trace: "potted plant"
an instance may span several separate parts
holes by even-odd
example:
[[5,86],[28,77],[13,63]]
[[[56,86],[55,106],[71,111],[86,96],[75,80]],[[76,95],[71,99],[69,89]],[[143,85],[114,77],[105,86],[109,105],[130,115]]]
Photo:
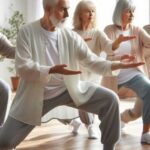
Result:
[[[11,17],[8,20],[8,26],[9,24],[8,28],[4,27],[0,27],[0,32],[6,36],[12,43],[12,44],[16,45],[16,40],[19,29],[21,25],[25,24],[23,14],[19,11],[17,10],[13,12]],[[11,79],[13,90],[15,91],[17,88],[18,82],[19,84],[19,78],[17,74],[16,73],[15,68],[15,64],[14,60],[11,60],[11,64],[8,68],[8,71],[12,74],[14,75],[10,77],[12,78]]]
[[19,77],[16,72],[15,67],[15,61],[13,60],[12,59],[10,63],[12,64],[9,66],[8,67],[8,71],[13,75],[9,78],[11,78],[12,87],[13,91],[16,91],[19,83]]

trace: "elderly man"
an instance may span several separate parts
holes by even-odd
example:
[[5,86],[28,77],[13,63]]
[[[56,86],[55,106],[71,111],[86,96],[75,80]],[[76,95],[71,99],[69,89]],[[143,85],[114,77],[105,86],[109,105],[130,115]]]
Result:
[[90,51],[84,40],[75,33],[67,29],[60,29],[58,26],[65,21],[68,16],[69,0],[43,0],[44,16],[39,20],[24,26],[20,31],[18,35],[16,54],[16,67],[21,79],[9,116],[3,128],[0,129],[0,149],[13,149],[27,136],[36,125],[40,125],[42,116],[55,107],[61,105],[65,105],[93,113],[98,115],[101,121],[100,128],[102,132],[102,142],[104,145],[104,150],[113,150],[116,143],[119,137],[120,121],[118,103],[118,97],[113,91],[91,83],[87,81],[80,81],[80,71],[78,71],[79,63],[87,67],[92,71],[98,74],[107,75],[111,74],[112,70],[134,67],[144,64],[142,62],[136,63],[122,63],[106,61],[99,58]]

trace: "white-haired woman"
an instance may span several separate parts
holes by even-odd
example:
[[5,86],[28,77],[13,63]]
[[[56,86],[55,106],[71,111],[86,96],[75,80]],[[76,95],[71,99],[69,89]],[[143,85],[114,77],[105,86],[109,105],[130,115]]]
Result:
[[[108,38],[105,33],[99,30],[96,26],[96,7],[94,3],[92,1],[88,0],[84,0],[80,2],[79,2],[75,10],[74,15],[73,21],[74,31],[78,33],[86,42],[90,48],[96,55],[100,56],[100,53],[105,50],[106,51],[109,53],[110,51],[114,50],[119,46],[121,42],[134,38],[134,36],[118,36],[114,42],[109,39]],[[94,116],[93,114],[81,111],[79,111],[80,117],[80,118],[82,121],[86,126],[88,130],[89,136],[91,138],[96,138],[97,136],[96,131],[94,127]],[[85,68],[81,66],[82,73],[81,75],[81,79],[91,81],[97,84],[100,84],[100,76],[96,75],[89,71]],[[72,124],[74,127],[73,131],[76,131],[77,127],[78,127],[76,122],[75,119],[72,123]]]
[[[0,126],[2,126],[6,118],[6,115],[9,107],[8,107],[10,103],[9,101],[10,97],[11,90],[9,85],[4,80],[0,79]],[[0,32],[0,55],[8,58],[14,58],[15,56],[15,47],[11,45],[10,41],[2,34]]]
[[[125,36],[135,35],[136,37],[135,39],[122,43],[118,49],[111,55],[115,55],[109,59],[111,59],[115,60],[119,56],[125,54],[132,54],[136,57],[135,61],[146,61],[144,60],[143,51],[143,47],[145,47],[150,48],[150,37],[143,29],[133,25],[132,23],[134,16],[135,6],[132,0],[119,0],[116,5],[113,16],[113,25],[109,25],[105,28],[105,32],[111,40],[113,40],[120,35],[127,35]],[[135,107],[133,110],[141,111],[143,106],[143,108],[142,116],[143,120],[143,130],[142,134],[141,141],[145,143],[150,144],[150,135],[149,131],[150,127],[150,100],[149,102],[150,96],[150,83],[149,79],[146,77],[147,69],[145,65],[140,67],[131,69],[121,70],[118,76],[118,87],[126,87],[131,89],[136,93],[139,98],[143,100],[143,105],[142,104],[139,99],[136,101],[137,105],[135,104],[136,109]],[[123,112],[121,116],[122,116],[122,120],[126,122],[135,119],[132,110],[129,110],[127,115],[127,111]]]

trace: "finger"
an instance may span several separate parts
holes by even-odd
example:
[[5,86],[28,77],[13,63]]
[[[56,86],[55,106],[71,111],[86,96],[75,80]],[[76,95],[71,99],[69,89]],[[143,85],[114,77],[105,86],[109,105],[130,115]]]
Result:
[[135,63],[127,64],[126,63],[125,68],[131,68],[129,67],[133,68],[131,67],[136,67],[146,64],[143,62],[138,62],[140,63]]
[[72,75],[81,74],[81,71],[77,71],[69,70],[65,70],[67,71],[63,74],[68,75]]
[[126,35],[125,40],[130,40],[136,38],[136,36],[127,36]]
[[128,59],[128,61],[132,61],[135,60],[135,56],[130,56],[126,59]]
[[67,67],[67,65],[66,64],[62,64],[59,66],[63,67]]
[[132,36],[127,36],[130,38],[136,38],[136,36],[134,35]]
[[93,39],[90,37],[88,38],[83,39],[86,41],[89,41]]
[[141,62],[137,63],[137,65],[144,65],[146,63],[144,62]]

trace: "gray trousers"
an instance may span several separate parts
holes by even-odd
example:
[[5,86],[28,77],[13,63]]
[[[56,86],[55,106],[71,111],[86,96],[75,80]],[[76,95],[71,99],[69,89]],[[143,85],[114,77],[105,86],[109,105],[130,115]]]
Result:
[[[78,109],[80,110],[79,111],[78,110],[80,119],[82,122],[83,123],[87,126],[85,127],[88,127],[90,125],[94,124],[94,114],[92,113],[87,112],[83,110]],[[60,122],[66,125],[66,124],[70,124],[73,119],[58,119]]]
[[[112,91],[103,87],[99,87],[95,92],[88,102],[78,107],[73,103],[72,99],[67,91],[62,94],[59,96],[49,100],[45,100],[44,102],[43,109],[43,115],[47,113],[49,111],[57,106],[61,105],[65,105],[83,110],[98,115],[100,120],[101,120],[100,128],[102,136],[101,141],[104,145],[104,146],[109,145],[113,145],[112,146],[111,148],[106,150],[113,150],[113,146],[117,141],[120,135],[120,118],[119,113],[118,96]],[[29,125],[14,119],[11,117],[9,117],[4,125],[0,130],[0,149],[3,148],[7,148],[7,149],[11,148],[15,148],[19,143],[25,139],[25,138],[31,131],[35,126]]]
[[143,74],[139,74],[141,75],[137,75],[130,80],[125,83],[124,83],[120,85],[119,86],[119,87],[124,86],[133,90],[142,101],[143,99],[143,105],[142,114],[143,124],[150,124],[150,80]]
[[79,115],[81,120],[84,124],[88,126],[89,125],[93,124],[94,122],[94,114],[86,112],[87,111],[79,110]]
[[0,80],[0,126],[2,126],[6,118],[7,114],[6,112],[7,112],[9,106],[10,94],[10,90],[11,92],[9,85],[5,82],[2,80]]

